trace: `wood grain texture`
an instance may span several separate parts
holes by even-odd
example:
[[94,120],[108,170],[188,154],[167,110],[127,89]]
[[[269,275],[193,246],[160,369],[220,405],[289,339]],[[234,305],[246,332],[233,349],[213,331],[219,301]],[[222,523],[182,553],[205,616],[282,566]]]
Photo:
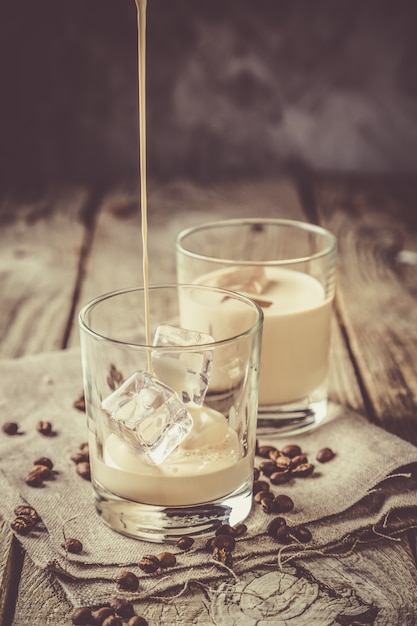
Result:
[[331,183],[324,180],[316,185],[316,200],[320,216],[324,222],[337,236],[340,250],[339,285],[337,300],[341,318],[368,402],[368,409],[375,421],[412,442],[417,444],[417,425],[415,411],[417,396],[417,221],[413,198],[417,198],[417,187],[409,185],[407,198],[400,187],[378,179],[372,184],[361,184],[360,178]]

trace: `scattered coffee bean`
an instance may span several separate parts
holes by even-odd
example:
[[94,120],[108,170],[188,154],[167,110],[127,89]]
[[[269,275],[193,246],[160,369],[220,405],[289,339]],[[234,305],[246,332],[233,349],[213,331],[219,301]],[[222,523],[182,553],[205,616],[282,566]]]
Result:
[[36,472],[29,472],[29,473],[25,478],[25,482],[28,486],[35,487],[40,487],[44,485],[43,480],[40,474]]
[[274,473],[269,477],[270,481],[273,485],[278,485],[283,484],[291,480],[292,476],[292,472],[287,469],[283,471],[278,471]]
[[194,539],[192,537],[188,536],[184,536],[179,539],[176,544],[177,548],[181,550],[185,551],[191,548],[194,543]]
[[34,525],[41,521],[41,520],[36,510],[32,507],[28,505],[18,505],[14,510],[14,514],[19,517],[24,517],[30,521]]
[[119,589],[127,591],[136,591],[139,587],[139,581],[136,575],[132,572],[125,570],[121,571],[116,577],[115,582]]
[[274,461],[270,460],[268,461],[264,461],[259,465],[259,469],[261,473],[265,476],[269,477],[270,475],[276,471],[277,467]]
[[109,615],[111,616],[106,617],[102,623],[102,626],[122,626],[122,621],[118,617],[114,615]]
[[83,551],[83,546],[82,542],[75,538],[69,538],[65,540],[65,542],[61,544],[64,549],[68,552],[75,554],[79,554]]
[[231,534],[220,534],[215,537],[213,541],[213,550],[216,548],[223,549],[227,551],[232,552],[236,546],[236,542],[234,538]]
[[15,435],[18,433],[19,427],[17,423],[13,422],[7,422],[3,424],[2,429],[5,434],[10,435]]
[[153,573],[158,570],[160,566],[160,562],[156,555],[144,555],[140,560],[138,564],[139,568],[143,571],[147,573]]
[[81,394],[80,397],[73,402],[73,407],[81,412],[85,412],[86,409],[85,404],[85,399],[84,394]]
[[303,454],[299,455],[298,455],[292,458],[292,464],[293,468],[294,468],[302,464],[308,463],[308,459],[307,455]]
[[257,451],[257,455],[263,458],[268,459],[271,452],[276,451],[278,450],[273,446],[267,445],[263,445],[259,447]]
[[262,500],[269,499],[274,499],[274,495],[271,491],[267,491],[263,490],[256,493],[254,497],[255,502],[260,504]]
[[110,601],[110,607],[113,609],[115,613],[121,617],[126,618],[132,617],[134,614],[134,608],[131,602],[123,598],[113,597]]
[[258,480],[253,482],[253,493],[254,495],[260,491],[268,491],[270,487],[269,483],[265,481],[261,480]]
[[239,523],[241,524],[237,524],[234,528],[236,537],[240,537],[246,534],[247,530],[247,526],[243,523]]
[[17,516],[10,525],[12,529],[17,533],[21,535],[26,535],[33,529],[35,525],[29,518],[22,516]]
[[293,543],[293,540],[288,526],[286,526],[278,528],[275,537],[275,541],[276,539],[279,543],[288,544]]
[[141,616],[134,616],[129,619],[127,626],[148,626],[148,621],[147,623],[146,619]]
[[286,522],[284,518],[279,516],[274,518],[273,518],[269,523],[267,527],[267,532],[271,537],[275,538],[277,534],[278,530],[279,530],[284,527],[286,527]]
[[302,454],[302,451],[299,445],[291,444],[284,447],[281,452],[286,456],[291,458],[295,458],[294,457]]
[[309,529],[303,526],[299,526],[291,529],[290,533],[293,536],[298,540],[303,543],[307,543],[308,542],[312,539],[312,535]]
[[50,436],[52,433],[52,426],[51,422],[47,421],[39,421],[37,425],[36,430],[41,434],[46,436]]
[[333,459],[335,455],[335,454],[332,449],[326,447],[322,449],[318,452],[316,456],[316,460],[321,463],[326,463]]
[[212,552],[214,548],[214,543],[215,537],[209,537],[211,538],[207,539],[204,549],[207,552]]
[[314,469],[314,465],[310,463],[305,463],[299,465],[293,469],[292,473],[294,477],[304,478],[309,476],[313,473]]
[[72,624],[80,626],[91,624],[93,619],[92,616],[91,609],[87,607],[79,607],[74,610],[72,614]]
[[34,465],[31,469],[29,473],[30,474],[38,474],[42,479],[43,480],[47,480],[52,477],[51,476],[52,474],[50,468],[45,465]]
[[79,475],[84,479],[86,480],[90,480],[91,478],[90,462],[81,462],[76,465],[76,470]]
[[70,457],[72,461],[76,464],[87,462],[89,462],[89,456],[88,452],[78,451]]
[[176,565],[176,555],[170,552],[163,552],[159,554],[158,553],[157,557],[159,561],[159,564],[161,568],[165,568],[172,567]]
[[223,524],[217,528],[215,532],[215,536],[222,535],[230,535],[234,536],[235,534],[235,529],[231,526],[228,524]]
[[284,494],[280,494],[275,497],[272,503],[273,507],[275,513],[287,513],[291,511],[294,507],[294,503],[292,499],[288,496]]
[[260,476],[260,472],[259,468],[255,467],[254,466],[253,475],[253,480],[256,481],[258,480]]
[[276,458],[275,463],[275,472],[278,467],[278,470],[282,470],[291,469],[293,465],[292,462],[291,458],[283,454],[281,454]]
[[106,606],[98,609],[92,612],[92,617],[94,621],[93,623],[95,624],[102,625],[108,617],[113,616],[114,616],[114,610],[110,607]]
[[265,498],[261,500],[260,505],[263,511],[264,512],[268,514],[275,512],[274,509],[273,498],[271,499]]
[[47,467],[50,470],[54,469],[53,468],[53,464],[51,460],[49,458],[45,457],[40,457],[34,461],[34,465],[39,465]]
[[222,548],[217,548],[215,547],[212,554],[212,558],[216,561],[230,568],[233,566],[233,558],[231,552]]

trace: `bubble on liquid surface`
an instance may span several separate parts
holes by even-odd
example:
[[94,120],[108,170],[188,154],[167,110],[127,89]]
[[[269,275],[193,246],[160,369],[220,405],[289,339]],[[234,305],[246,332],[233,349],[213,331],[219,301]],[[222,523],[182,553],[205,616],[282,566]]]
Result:
[[[153,367],[158,378],[177,392],[180,397],[185,404],[192,403],[199,406],[203,404],[210,378],[213,358],[213,350],[206,347],[215,341],[213,337],[205,333],[164,324],[159,326],[156,330],[154,338],[153,345],[159,349],[152,354]],[[180,347],[194,347],[205,345],[203,349],[181,350]],[[163,346],[169,348],[166,353],[162,350]],[[179,351],[171,349],[178,345]]]
[[126,443],[133,447],[141,458],[150,464],[155,465],[160,465],[184,439],[192,429],[193,419],[176,392],[147,371],[138,371],[133,374],[116,390],[103,401],[101,406],[111,417],[110,423],[113,431]]

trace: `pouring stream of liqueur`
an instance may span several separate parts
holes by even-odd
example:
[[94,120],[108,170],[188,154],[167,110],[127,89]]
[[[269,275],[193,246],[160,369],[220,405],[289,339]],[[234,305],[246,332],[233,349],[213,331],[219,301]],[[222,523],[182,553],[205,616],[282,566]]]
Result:
[[[141,221],[143,256],[143,271],[145,320],[146,336],[146,345],[151,346],[149,291],[147,233],[147,181],[146,158],[146,14],[147,0],[135,0],[137,11],[138,53],[138,93],[139,115],[139,145],[140,167],[141,205]],[[150,348],[147,355],[149,372],[153,372],[151,353]]]

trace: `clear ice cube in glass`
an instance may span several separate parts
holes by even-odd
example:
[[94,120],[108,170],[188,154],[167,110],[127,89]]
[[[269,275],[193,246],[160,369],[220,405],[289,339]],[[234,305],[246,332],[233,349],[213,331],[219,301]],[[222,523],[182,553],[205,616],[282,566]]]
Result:
[[117,389],[110,395],[102,401],[102,407],[111,417],[111,424],[113,431],[127,443],[135,448],[139,456],[149,464],[158,465],[162,463],[190,432],[193,424],[193,419],[187,410],[175,391],[146,371],[138,371],[133,374]]
[[[212,336],[201,332],[185,329],[164,324],[159,326],[156,330],[154,338],[153,345],[161,348],[165,346],[170,348],[166,353],[159,349],[152,354],[153,367],[157,376],[166,384],[175,389],[185,404],[192,403],[199,406],[203,404],[209,382],[213,358],[213,350],[206,348],[189,350],[181,350],[181,347],[207,345],[215,341]],[[177,351],[171,349],[176,346],[180,347]]]

